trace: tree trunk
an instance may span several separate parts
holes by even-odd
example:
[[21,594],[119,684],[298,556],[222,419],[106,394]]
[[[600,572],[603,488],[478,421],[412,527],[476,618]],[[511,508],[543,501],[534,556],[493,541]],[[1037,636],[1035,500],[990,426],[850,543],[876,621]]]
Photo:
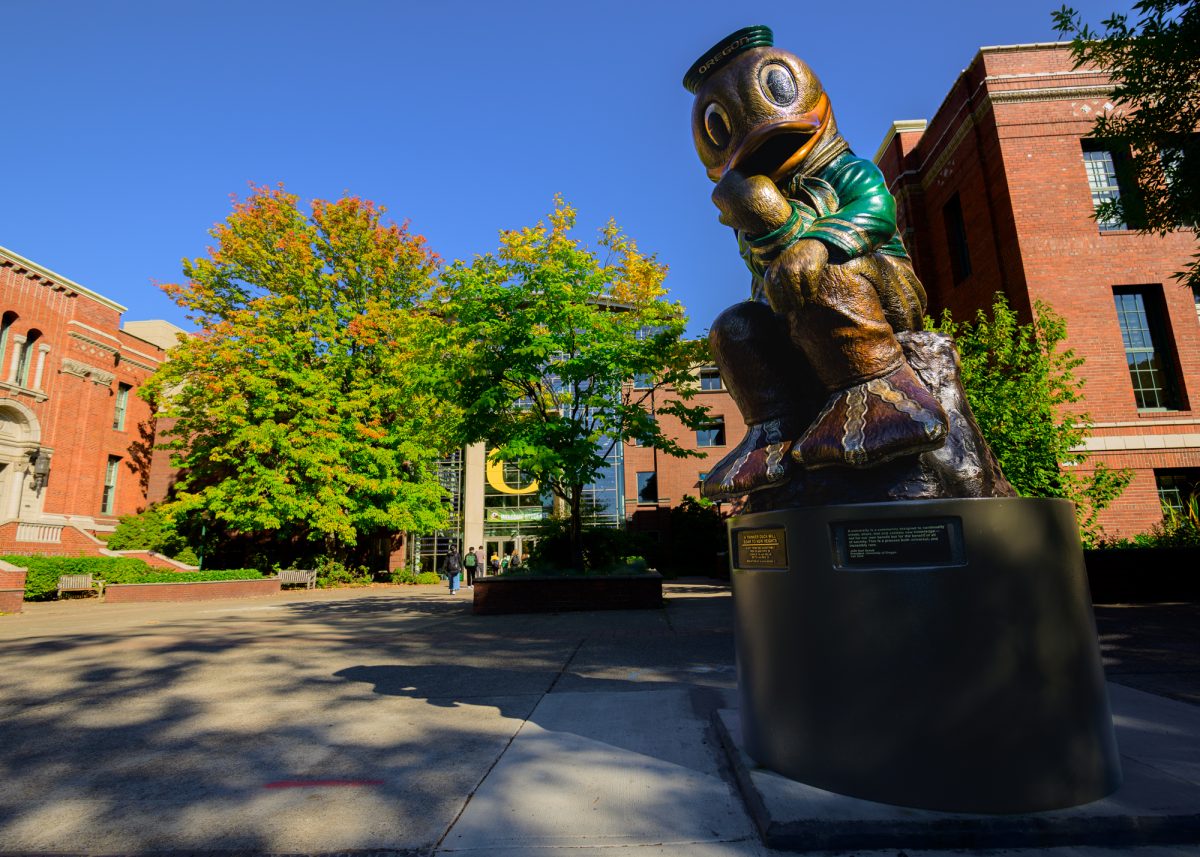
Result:
[[582,537],[582,485],[571,485],[569,491],[570,523],[570,552],[572,566],[581,572],[585,571]]

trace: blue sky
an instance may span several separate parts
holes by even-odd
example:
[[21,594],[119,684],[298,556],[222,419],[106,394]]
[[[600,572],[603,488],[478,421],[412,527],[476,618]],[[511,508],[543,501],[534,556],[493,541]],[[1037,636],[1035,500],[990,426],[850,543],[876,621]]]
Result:
[[[711,187],[692,149],[689,124],[691,98],[679,81],[692,60],[724,35],[749,23],[772,26],[777,44],[805,58],[825,83],[842,132],[859,155],[871,157],[894,119],[929,118],[979,46],[1055,40],[1050,15],[1056,0],[817,3],[701,2],[455,2],[164,0],[157,2],[0,0],[6,123],[0,143],[4,175],[0,244],[130,307],[125,319],[165,318],[187,327],[182,312],[152,284],[180,280],[180,258],[204,254],[210,226],[228,214],[231,194],[244,195],[249,183],[280,183],[306,200],[356,194],[383,204],[448,260],[494,250],[499,229],[527,226],[545,215],[559,192],[580,211],[578,234],[590,243],[609,216],[670,267],[668,286],[689,311],[692,333],[702,333],[720,310],[747,295],[748,277],[708,198]],[[1074,2],[1092,23],[1130,4],[1117,0]]]

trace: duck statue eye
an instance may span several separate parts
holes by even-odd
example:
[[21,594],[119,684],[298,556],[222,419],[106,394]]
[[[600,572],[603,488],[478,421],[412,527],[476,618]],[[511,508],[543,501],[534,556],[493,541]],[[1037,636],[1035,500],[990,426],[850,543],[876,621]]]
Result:
[[779,63],[767,63],[759,71],[758,77],[761,89],[770,101],[780,106],[786,106],[794,102],[797,96],[797,86],[791,71],[785,66]]
[[714,102],[709,104],[705,111],[704,118],[705,131],[713,144],[719,149],[726,148],[731,138],[730,122],[727,112],[720,104]]

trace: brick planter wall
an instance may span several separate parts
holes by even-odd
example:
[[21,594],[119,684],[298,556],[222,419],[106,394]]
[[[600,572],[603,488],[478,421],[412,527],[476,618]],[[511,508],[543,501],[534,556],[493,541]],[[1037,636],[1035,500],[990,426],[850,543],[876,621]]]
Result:
[[1200,598],[1200,548],[1130,548],[1126,549],[1088,550],[1083,552],[1093,604],[1195,601]]
[[5,562],[0,561],[0,613],[15,613],[23,611],[24,591],[27,572],[23,569]]
[[641,575],[598,577],[522,577],[516,578],[494,577],[475,578],[473,612],[479,614],[529,613],[595,610],[657,609],[662,607],[662,576],[656,573]]
[[23,590],[25,585],[27,572],[23,569],[14,570],[11,566],[8,569],[0,568],[0,589],[19,589]]
[[159,602],[172,601],[193,601],[266,596],[281,592],[279,580],[275,578],[232,581],[215,581],[176,583],[118,584],[106,585],[104,599],[108,603]]
[[24,588],[20,589],[0,589],[0,613],[14,613],[21,612],[23,608],[24,598]]

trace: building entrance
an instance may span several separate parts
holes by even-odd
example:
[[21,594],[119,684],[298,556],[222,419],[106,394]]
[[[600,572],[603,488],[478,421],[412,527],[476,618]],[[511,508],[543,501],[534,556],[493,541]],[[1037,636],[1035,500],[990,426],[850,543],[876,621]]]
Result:
[[490,574],[490,561],[493,553],[502,560],[507,557],[511,560],[514,553],[522,556],[522,563],[527,562],[529,550],[532,546],[533,539],[526,536],[517,535],[512,538],[487,539],[485,545],[488,566]]

